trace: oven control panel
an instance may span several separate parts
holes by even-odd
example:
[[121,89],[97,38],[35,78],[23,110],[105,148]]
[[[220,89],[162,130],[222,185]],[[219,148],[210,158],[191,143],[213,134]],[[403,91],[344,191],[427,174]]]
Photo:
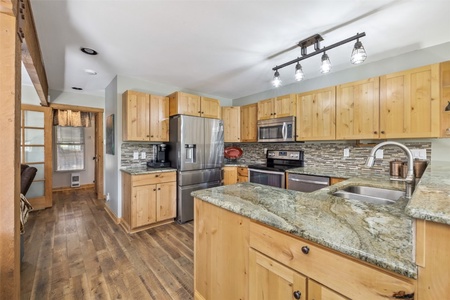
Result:
[[303,151],[291,150],[268,150],[267,153],[267,158],[274,159],[293,160],[303,160]]

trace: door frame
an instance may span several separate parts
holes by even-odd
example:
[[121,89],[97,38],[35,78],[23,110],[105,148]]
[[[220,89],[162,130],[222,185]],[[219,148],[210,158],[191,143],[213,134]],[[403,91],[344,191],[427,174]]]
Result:
[[50,106],[52,109],[69,110],[94,113],[95,119],[95,188],[97,199],[105,199],[104,190],[104,150],[103,138],[104,134],[103,124],[104,120],[104,109],[90,107],[61,104],[51,103]]

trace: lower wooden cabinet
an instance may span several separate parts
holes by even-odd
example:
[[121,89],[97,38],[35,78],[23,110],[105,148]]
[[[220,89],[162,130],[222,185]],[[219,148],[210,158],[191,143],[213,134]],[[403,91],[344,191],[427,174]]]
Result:
[[248,168],[246,167],[238,167],[237,170],[237,182],[247,182],[249,181],[248,176]]
[[226,166],[223,168],[224,174],[224,185],[234,184],[240,182],[248,182],[248,169],[249,168],[245,167]]
[[313,280],[309,279],[308,282],[308,297],[304,299],[313,300],[345,300],[349,299],[331,290],[317,282]]
[[123,216],[121,224],[130,233],[147,229],[159,225],[165,224],[172,221],[176,216],[176,172],[164,172],[155,174],[131,175],[127,173],[122,173],[122,186]]

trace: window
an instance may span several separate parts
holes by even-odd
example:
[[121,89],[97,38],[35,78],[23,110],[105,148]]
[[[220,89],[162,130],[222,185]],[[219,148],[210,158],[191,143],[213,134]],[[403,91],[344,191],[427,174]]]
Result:
[[56,171],[65,171],[84,170],[85,155],[84,134],[84,127],[67,127],[55,126],[55,139],[56,167]]

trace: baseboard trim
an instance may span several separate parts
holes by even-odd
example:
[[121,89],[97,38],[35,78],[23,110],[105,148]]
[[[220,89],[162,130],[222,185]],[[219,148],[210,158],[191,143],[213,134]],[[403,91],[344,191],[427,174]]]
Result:
[[54,192],[65,191],[69,191],[83,189],[91,189],[95,188],[95,184],[83,184],[85,185],[81,185],[78,187],[63,187],[53,188],[52,191]]
[[104,208],[105,210],[112,220],[117,224],[121,224],[121,218],[118,218],[106,204],[105,203]]

